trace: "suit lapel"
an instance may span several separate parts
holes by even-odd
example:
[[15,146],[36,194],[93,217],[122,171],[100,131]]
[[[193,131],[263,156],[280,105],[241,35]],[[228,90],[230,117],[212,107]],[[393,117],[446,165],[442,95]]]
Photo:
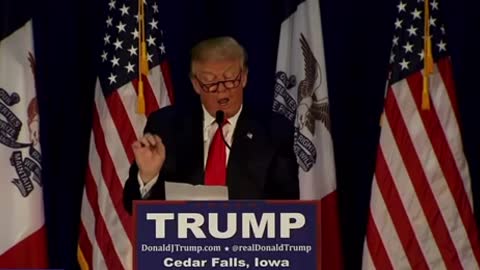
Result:
[[249,125],[248,120],[244,111],[243,110],[238,120],[234,131],[232,144],[228,162],[227,171],[227,184],[230,188],[230,190],[236,190],[235,186],[237,186],[239,182],[244,176],[246,172],[245,170],[247,167],[248,149],[249,145],[244,136],[246,133]]
[[179,138],[177,146],[179,150],[179,158],[177,167],[181,170],[185,170],[180,175],[189,179],[178,179],[181,181],[186,181],[194,185],[203,184],[204,171],[203,126],[203,112],[200,107],[200,110],[194,109],[190,114],[185,117],[181,127],[180,127],[178,136]]
[[252,188],[249,175],[250,169],[249,163],[252,156],[252,151],[258,148],[254,136],[256,128],[253,122],[249,117],[245,108],[244,108],[238,120],[233,136],[233,140],[227,168],[227,184],[229,188],[229,195],[231,199],[236,199],[244,197],[244,194],[249,192]]

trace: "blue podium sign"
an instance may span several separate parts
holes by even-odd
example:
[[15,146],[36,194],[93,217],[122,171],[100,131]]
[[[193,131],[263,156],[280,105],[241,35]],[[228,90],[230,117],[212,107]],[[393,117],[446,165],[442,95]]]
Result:
[[320,269],[320,205],[318,201],[212,201],[198,202],[162,201],[136,201],[134,207],[135,230],[134,269],[142,270],[157,269],[290,269],[307,270]]

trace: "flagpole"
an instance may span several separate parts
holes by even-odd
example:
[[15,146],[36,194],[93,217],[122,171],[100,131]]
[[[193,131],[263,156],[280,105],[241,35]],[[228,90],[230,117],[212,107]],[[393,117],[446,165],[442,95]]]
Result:
[[430,87],[429,77],[433,72],[433,60],[431,43],[430,28],[430,17],[429,4],[429,0],[424,0],[424,64],[423,83],[422,102],[421,106],[422,110],[430,110],[429,86]]
[[147,76],[148,72],[148,64],[146,48],[145,27],[145,20],[144,7],[143,0],[138,0],[138,16],[139,38],[138,46],[139,50],[139,60],[138,67],[139,65],[138,73],[139,71],[138,86],[137,113],[141,114],[145,114],[145,101],[144,94],[143,75]]

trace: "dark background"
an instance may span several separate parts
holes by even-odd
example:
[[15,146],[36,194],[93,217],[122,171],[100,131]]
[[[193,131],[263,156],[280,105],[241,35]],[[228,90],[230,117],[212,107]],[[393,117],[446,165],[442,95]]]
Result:
[[[96,68],[102,42],[102,29],[105,23],[103,16],[107,4],[105,0],[72,0],[8,1],[16,4],[5,5],[7,0],[1,0],[2,6],[17,10],[33,7],[38,77],[38,94],[41,118],[41,139],[43,155],[43,178],[51,267],[71,269],[76,268],[76,244],[84,174],[87,161]],[[347,269],[360,269],[362,251],[379,128],[378,124],[381,111],[397,0],[358,1],[354,0],[320,0],[324,36],[334,144],[341,212],[345,264]],[[197,40],[216,35],[232,35],[245,46],[250,56],[250,75],[246,95],[246,102],[266,112],[271,110],[280,18],[278,12],[279,0],[159,0],[162,27],[166,30],[167,51],[172,70],[176,104],[187,107],[194,95],[188,80],[189,49]],[[477,36],[480,32],[480,0],[440,0],[440,8],[443,12],[456,81],[464,143],[472,177],[476,211],[480,206],[480,134],[477,117],[480,113],[477,73],[479,60]]]

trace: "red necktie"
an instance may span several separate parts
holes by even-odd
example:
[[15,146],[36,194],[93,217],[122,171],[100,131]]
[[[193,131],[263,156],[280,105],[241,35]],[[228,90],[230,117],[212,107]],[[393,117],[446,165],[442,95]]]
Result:
[[221,132],[223,127],[229,121],[225,120],[220,127],[218,127],[213,137],[212,141],[210,145],[209,150],[205,171],[205,185],[226,185],[226,147],[223,141]]

